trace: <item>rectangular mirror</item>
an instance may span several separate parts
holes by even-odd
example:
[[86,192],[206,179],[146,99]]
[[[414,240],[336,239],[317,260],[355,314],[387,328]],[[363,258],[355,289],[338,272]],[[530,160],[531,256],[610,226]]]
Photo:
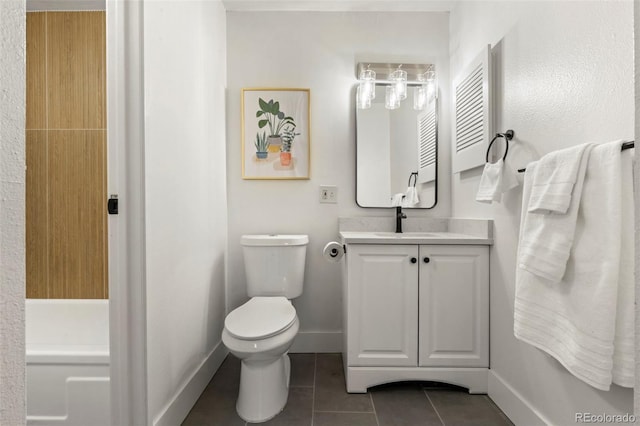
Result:
[[414,110],[412,99],[414,88],[409,84],[407,97],[397,109],[386,109],[385,99],[387,84],[375,83],[375,96],[371,101],[371,106],[365,109],[356,107],[356,144],[357,148],[356,161],[356,202],[361,207],[392,207],[392,199],[395,194],[407,192],[409,186],[415,185],[419,200],[418,204],[411,206],[403,204],[405,208],[433,208],[437,201],[437,96],[422,110]]

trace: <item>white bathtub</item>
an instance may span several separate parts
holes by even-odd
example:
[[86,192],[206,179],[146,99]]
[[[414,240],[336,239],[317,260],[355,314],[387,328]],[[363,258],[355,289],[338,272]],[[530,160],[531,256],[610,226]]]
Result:
[[108,300],[60,299],[26,299],[26,357],[27,391],[27,425],[40,426],[49,425],[106,426],[110,425],[109,352],[109,309]]

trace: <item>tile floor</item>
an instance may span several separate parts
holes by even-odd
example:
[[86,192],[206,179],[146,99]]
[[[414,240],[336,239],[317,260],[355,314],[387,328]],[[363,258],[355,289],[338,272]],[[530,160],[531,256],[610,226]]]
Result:
[[[437,426],[499,426],[513,424],[486,395],[470,395],[463,389],[436,383],[420,382],[406,382],[379,386],[370,389],[367,394],[346,394],[341,354],[290,354],[292,369],[289,397],[286,407],[277,417],[263,424],[285,426]],[[182,426],[234,426],[247,424],[236,414],[235,405],[238,392],[240,363],[233,355],[229,355],[209,384],[185,420]]]

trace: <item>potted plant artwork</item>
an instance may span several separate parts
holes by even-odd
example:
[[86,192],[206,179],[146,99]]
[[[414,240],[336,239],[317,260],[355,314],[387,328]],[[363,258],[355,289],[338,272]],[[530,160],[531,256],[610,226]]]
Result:
[[289,166],[291,163],[291,150],[292,144],[296,136],[301,134],[294,132],[294,127],[288,127],[283,130],[281,137],[282,140],[280,156],[280,162],[282,166]]
[[267,159],[268,151],[270,144],[266,136],[266,132],[263,132],[261,136],[258,132],[256,135],[256,139],[254,143],[256,150],[256,157],[259,159]]
[[291,116],[287,116],[284,112],[280,110],[280,103],[272,99],[267,102],[260,98],[258,100],[260,109],[256,113],[256,118],[261,118],[258,122],[258,127],[261,129],[268,125],[269,133],[268,139],[270,152],[278,152],[282,143],[282,139],[281,134],[282,130],[285,126],[289,126],[295,128],[296,124]]

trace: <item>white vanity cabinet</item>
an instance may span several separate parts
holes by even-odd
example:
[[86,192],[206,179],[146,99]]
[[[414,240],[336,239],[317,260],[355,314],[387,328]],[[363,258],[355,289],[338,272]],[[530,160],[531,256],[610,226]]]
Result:
[[420,250],[420,260],[418,300],[419,306],[418,324],[419,332],[419,366],[470,367],[489,367],[489,248],[485,246],[437,246],[421,245]]
[[387,382],[405,380],[428,380],[448,382],[469,388],[471,393],[485,393],[487,384],[489,331],[489,246],[483,245],[347,244],[345,272],[345,367],[348,392],[365,392],[367,387]]
[[415,245],[349,245],[348,250],[348,325],[348,353],[349,365],[358,366],[415,366],[418,362],[418,265],[419,246]]

